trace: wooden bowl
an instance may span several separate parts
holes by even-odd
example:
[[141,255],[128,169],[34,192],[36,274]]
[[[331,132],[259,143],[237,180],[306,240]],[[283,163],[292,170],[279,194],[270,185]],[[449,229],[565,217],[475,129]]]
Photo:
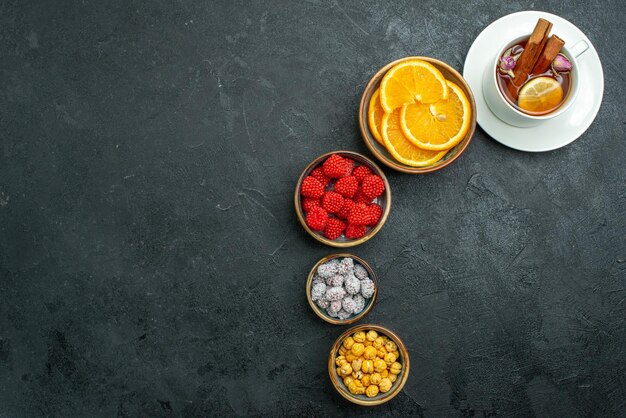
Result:
[[[365,406],[375,406],[383,404],[394,398],[403,388],[408,378],[410,366],[409,354],[404,344],[397,335],[390,330],[382,326],[370,324],[365,324],[353,327],[344,332],[335,342],[332,347],[329,355],[328,366],[329,375],[335,389],[346,399],[353,403]],[[374,330],[380,334],[386,335],[397,345],[400,356],[398,360],[403,366],[402,371],[387,393],[379,393],[375,398],[369,398],[365,395],[352,395],[344,384],[342,379],[337,375],[335,361],[340,347],[344,339],[356,331]]]
[[[334,151],[321,155],[316,158],[304,169],[297,182],[294,195],[294,203],[297,216],[304,229],[314,238],[320,242],[333,247],[345,248],[359,245],[367,241],[377,234],[387,220],[391,207],[391,193],[389,183],[383,171],[372,161],[366,157],[358,153],[350,151]],[[343,235],[334,241],[327,238],[320,232],[312,230],[306,223],[305,218],[305,214],[301,204],[300,190],[303,179],[314,169],[321,165],[326,158],[334,154],[338,154],[342,156],[351,158],[356,162],[368,166],[373,173],[381,177],[385,185],[385,192],[373,201],[382,207],[383,213],[377,225],[369,228],[363,237],[356,239],[348,239]]]
[[[347,253],[339,253],[337,254],[332,254],[322,258],[314,265],[309,274],[306,284],[306,295],[309,304],[317,316],[329,323],[336,325],[347,325],[358,321],[368,314],[373,307],[378,293],[378,280],[371,266],[363,259],[355,255]],[[353,258],[355,262],[361,264],[368,272],[370,278],[374,283],[374,293],[365,306],[363,310],[359,314],[353,315],[346,319],[342,320],[338,318],[331,317],[326,311],[318,306],[312,299],[311,293],[313,277],[315,276],[318,267],[322,264],[336,258],[345,258],[347,257]]]
[[[476,123],[476,106],[473,94],[469,86],[462,76],[453,68],[445,63],[433,58],[419,56],[402,58],[388,64],[382,68],[371,78],[366,87],[361,98],[358,117],[361,134],[368,148],[382,163],[398,171],[413,174],[422,174],[440,170],[453,162],[465,151],[471,140],[475,131]],[[461,142],[451,149],[440,161],[425,167],[412,167],[399,162],[388,152],[386,148],[377,141],[371,133],[368,122],[368,109],[371,96],[379,86],[382,79],[389,69],[398,63],[413,59],[419,59],[430,63],[440,70],[444,77],[458,85],[466,95],[470,103],[472,114],[470,128]]]

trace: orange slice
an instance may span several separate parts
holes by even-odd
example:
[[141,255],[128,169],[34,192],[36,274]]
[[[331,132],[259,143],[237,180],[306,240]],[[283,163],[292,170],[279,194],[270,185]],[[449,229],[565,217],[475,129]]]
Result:
[[409,166],[420,167],[431,165],[438,161],[445,156],[447,151],[441,151],[441,152],[425,150],[416,146],[406,138],[402,130],[401,121],[402,108],[397,108],[391,113],[386,113],[383,117],[381,129],[381,133],[387,149],[397,161]]
[[384,142],[380,133],[380,129],[382,121],[382,117],[384,116],[385,112],[380,103],[380,89],[377,89],[372,95],[369,103],[368,114],[368,121],[370,130],[375,139],[382,145],[384,146]]
[[407,138],[417,146],[424,149],[438,151],[450,149],[459,143],[465,136],[470,128],[471,116],[471,105],[462,90],[454,83],[447,81],[449,96],[447,100],[441,100],[431,104],[412,103],[403,105],[401,116],[402,129]]
[[518,106],[522,109],[529,112],[542,113],[548,112],[554,109],[561,103],[563,96],[563,89],[558,81],[550,77],[542,76],[533,79],[527,82],[520,90],[518,98]]
[[418,102],[426,104],[433,103],[448,97],[448,91],[445,79],[439,70],[430,63],[416,59],[401,62],[390,69],[385,75],[382,80],[380,88],[380,95],[381,105],[387,114],[407,103],[411,103]]

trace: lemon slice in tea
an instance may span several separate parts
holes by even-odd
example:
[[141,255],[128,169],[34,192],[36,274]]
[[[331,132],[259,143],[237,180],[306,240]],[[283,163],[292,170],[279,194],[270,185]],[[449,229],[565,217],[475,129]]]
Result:
[[522,110],[533,113],[543,114],[554,110],[562,102],[563,96],[563,90],[560,84],[556,79],[545,76],[541,76],[533,79],[527,82],[520,90],[518,98],[518,105]]

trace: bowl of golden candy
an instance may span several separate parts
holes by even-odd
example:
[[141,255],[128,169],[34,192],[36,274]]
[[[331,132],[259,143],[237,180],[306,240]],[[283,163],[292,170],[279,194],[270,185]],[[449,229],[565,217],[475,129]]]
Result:
[[336,390],[346,399],[357,404],[367,406],[376,406],[387,402],[396,396],[402,389],[406,382],[409,372],[409,357],[406,348],[397,335],[385,327],[368,324],[354,327],[343,333],[335,342],[330,353],[328,367],[331,380]]

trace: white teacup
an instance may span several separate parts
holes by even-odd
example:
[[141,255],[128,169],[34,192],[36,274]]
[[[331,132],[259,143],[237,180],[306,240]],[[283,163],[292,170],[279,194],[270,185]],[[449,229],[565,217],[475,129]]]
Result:
[[526,39],[531,35],[527,34],[516,38],[508,42],[499,50],[491,64],[487,66],[483,75],[482,89],[487,105],[496,116],[504,122],[517,127],[530,127],[535,126],[546,120],[553,118],[565,112],[569,108],[576,98],[579,88],[578,64],[576,58],[585,52],[590,47],[585,40],[581,40],[576,43],[570,48],[564,46],[561,51],[570,61],[573,67],[570,76],[570,89],[564,103],[554,111],[544,115],[536,116],[527,114],[515,108],[504,96],[499,88],[496,73],[500,58],[506,49]]

